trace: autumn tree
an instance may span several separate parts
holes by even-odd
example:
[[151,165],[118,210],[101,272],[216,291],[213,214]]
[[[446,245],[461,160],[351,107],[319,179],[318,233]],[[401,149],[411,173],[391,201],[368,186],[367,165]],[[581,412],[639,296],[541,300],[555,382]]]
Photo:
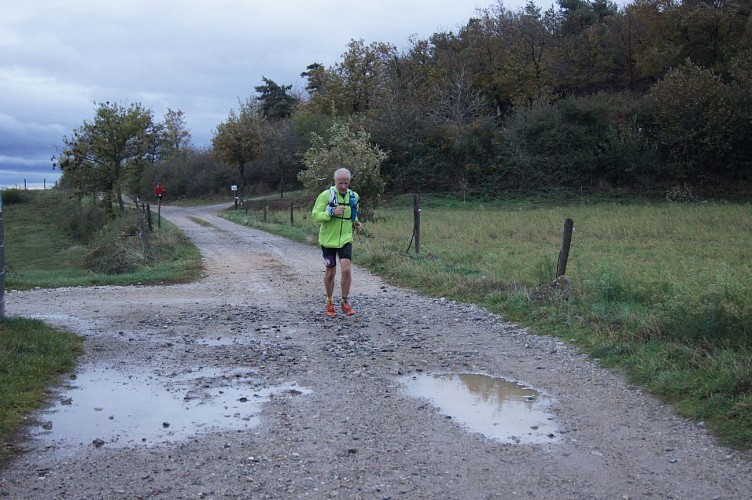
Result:
[[309,71],[302,74],[310,79],[307,88],[313,91],[311,95],[311,105],[317,112],[330,114],[336,116],[343,116],[368,111],[379,84],[384,62],[395,55],[396,49],[391,44],[375,42],[366,46],[363,40],[351,40],[341,62],[326,70],[317,64],[309,66]]
[[614,78],[615,60],[617,56],[610,35],[610,26],[618,11],[616,4],[608,0],[559,0],[560,11],[559,15],[557,49],[557,79],[563,84],[561,88],[569,93],[589,93],[609,88]]
[[240,106],[238,113],[234,109],[230,110],[227,120],[217,126],[212,139],[213,154],[216,159],[230,165],[236,165],[238,170],[238,195],[242,200],[245,195],[245,168],[247,163],[257,158],[261,151],[261,143],[259,127],[259,112],[257,103],[251,99],[239,102]]
[[413,45],[405,55],[388,59],[383,66],[378,87],[372,96],[371,106],[366,119],[361,121],[362,125],[369,133],[373,142],[378,143],[381,148],[389,151],[389,158],[382,164],[381,171],[393,186],[399,182],[400,174],[409,170],[409,166],[423,155],[421,149],[427,132],[434,122],[432,118],[436,113],[431,111],[435,104],[435,98],[431,88],[437,84],[433,83],[433,72],[435,65],[431,58],[429,42],[425,40],[412,40]]
[[302,167],[300,157],[303,140],[295,131],[293,121],[289,119],[279,119],[274,121],[264,120],[260,123],[260,135],[263,146],[258,161],[262,165],[260,178],[271,186],[276,186],[282,198],[285,189],[297,187],[297,173]]
[[94,119],[90,122],[84,121],[83,125],[75,130],[73,136],[63,138],[64,145],[58,159],[58,164],[64,174],[60,182],[75,186],[81,191],[89,193],[102,193],[106,207],[110,210],[115,200],[122,211],[124,207],[123,190],[128,184],[136,183],[138,175],[145,162],[153,161],[154,156],[158,154],[160,141],[159,128],[153,121],[152,111],[142,107],[138,102],[127,106],[107,102],[98,104]]
[[181,152],[189,148],[191,143],[191,134],[187,127],[184,112],[181,110],[173,110],[168,108],[164,121],[163,135],[165,144],[165,149],[167,153]]
[[661,81],[652,87],[648,96],[652,111],[652,121],[649,131],[658,141],[677,180],[695,183],[729,176],[733,178],[748,177],[750,173],[750,160],[739,156],[739,152],[748,153],[751,136],[748,125],[752,114],[748,97],[737,85],[724,83],[720,77],[711,71],[688,61],[684,66],[673,70]]
[[526,104],[535,99],[548,97],[551,93],[553,75],[550,68],[554,44],[552,11],[543,12],[531,2],[516,12],[508,11],[501,2],[482,11],[479,17],[470,21],[462,32],[465,37],[471,39],[467,60],[468,65],[475,77],[475,82],[493,104],[495,115],[506,115],[513,105]]
[[352,187],[364,200],[361,210],[364,219],[371,217],[384,189],[384,182],[380,172],[381,165],[388,155],[377,146],[371,144],[369,135],[361,128],[352,130],[348,121],[341,121],[332,125],[328,140],[314,133],[313,144],[305,153],[303,159],[306,168],[298,173],[298,178],[308,191],[317,194],[332,185],[332,177],[335,170],[341,167],[348,168],[352,175]]

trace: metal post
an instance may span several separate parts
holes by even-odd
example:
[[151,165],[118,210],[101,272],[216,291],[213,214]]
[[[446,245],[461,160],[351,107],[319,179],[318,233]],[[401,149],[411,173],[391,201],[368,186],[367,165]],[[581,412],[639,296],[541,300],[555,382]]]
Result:
[[556,277],[558,278],[566,273],[566,269],[569,251],[570,250],[571,240],[573,229],[573,220],[569,218],[565,219],[562,241],[562,244],[558,261]]
[[4,319],[5,315],[5,283],[4,260],[4,224],[2,204],[2,198],[0,195],[0,319]]

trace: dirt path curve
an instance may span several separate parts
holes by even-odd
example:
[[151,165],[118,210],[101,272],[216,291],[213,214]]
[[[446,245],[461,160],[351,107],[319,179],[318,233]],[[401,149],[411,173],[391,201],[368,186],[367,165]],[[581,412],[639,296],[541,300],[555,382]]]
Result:
[[[701,427],[673,415],[672,410],[556,339],[535,335],[479,308],[424,296],[386,284],[363,269],[354,269],[353,303],[359,315],[328,320],[322,313],[323,267],[318,250],[233,224],[217,216],[218,207],[180,208],[164,206],[162,215],[183,229],[203,251],[207,275],[198,282],[175,286],[98,287],[10,292],[6,295],[6,314],[40,318],[84,335],[86,352],[76,370],[81,382],[93,373],[123,381],[114,392],[132,406],[144,405],[165,434],[147,428],[108,436],[88,418],[95,413],[117,423],[128,416],[108,407],[78,407],[76,438],[55,438],[61,423],[44,432],[32,432],[23,453],[0,470],[0,498],[424,498],[428,499],[481,498],[656,498],[743,499],[752,495],[752,468],[749,456],[717,446]],[[474,372],[524,383],[549,398],[556,428],[547,442],[503,441],[468,429],[432,405],[405,393],[405,377],[452,372]],[[152,391],[160,391],[194,410],[220,406],[220,425],[207,425],[198,417],[189,417],[191,430],[181,436],[176,422],[182,418],[148,399]],[[38,415],[40,421],[54,420],[54,412]],[[229,393],[233,401],[216,402]],[[105,396],[103,385],[93,396]]]

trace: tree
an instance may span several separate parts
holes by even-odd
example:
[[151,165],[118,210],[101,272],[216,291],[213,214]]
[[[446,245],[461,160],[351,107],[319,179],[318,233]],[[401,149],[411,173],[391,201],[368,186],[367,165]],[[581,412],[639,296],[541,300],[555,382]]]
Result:
[[298,100],[288,93],[293,85],[281,86],[269,79],[262,77],[264,85],[254,87],[255,91],[260,95],[256,99],[260,107],[260,112],[263,117],[268,120],[275,120],[290,117]]
[[242,200],[245,194],[245,167],[247,163],[257,158],[261,152],[261,141],[259,129],[259,113],[257,105],[253,100],[249,99],[240,102],[240,110],[236,113],[234,109],[230,110],[227,120],[218,125],[212,139],[213,154],[216,159],[231,165],[237,165],[239,178],[238,183],[239,187],[238,194]]
[[613,37],[610,36],[611,24],[618,11],[616,4],[607,0],[559,0],[560,16],[557,60],[559,64],[557,70],[558,78],[564,85],[564,90],[569,92],[573,90],[579,93],[589,93],[606,88],[614,79],[614,73],[618,57],[618,50],[613,45]]
[[464,65],[449,72],[444,79],[435,85],[433,89],[434,102],[430,112],[433,118],[439,123],[447,122],[459,126],[466,125],[475,118],[483,114],[488,108],[487,102],[478,90],[472,87],[466,67]]
[[363,129],[351,130],[349,121],[339,121],[332,126],[328,140],[314,133],[313,144],[304,154],[303,159],[306,169],[299,172],[298,178],[309,191],[317,194],[332,185],[332,176],[335,170],[341,167],[348,168],[352,175],[352,188],[365,199],[361,211],[364,221],[371,216],[384,189],[384,182],[380,173],[380,166],[388,155],[377,146],[370,144],[369,136]]
[[305,89],[311,96],[324,88],[324,84],[326,69],[321,63],[313,63],[307,66],[307,71],[301,73],[301,77],[307,78],[307,84]]
[[[408,166],[421,156],[421,147],[424,142],[426,132],[430,127],[431,108],[434,103],[433,93],[428,91],[433,85],[430,74],[434,66],[430,59],[428,41],[414,41],[411,50],[403,57],[393,57],[386,62],[380,78],[380,83],[372,99],[372,106],[362,124],[371,135],[372,141],[378,143],[382,149],[389,151],[389,156],[381,167],[381,172],[394,189],[403,173],[409,170]],[[412,185],[412,178],[406,185]]]
[[172,153],[184,151],[190,147],[191,139],[191,135],[186,126],[184,112],[180,110],[172,110],[169,107],[164,120],[164,129],[163,133],[165,142],[165,151]]
[[136,180],[144,163],[153,159],[159,153],[156,147],[160,142],[158,127],[154,124],[152,112],[136,102],[127,107],[113,103],[99,103],[93,122],[86,122],[74,132],[73,138],[63,138],[64,145],[59,158],[59,165],[64,174],[61,183],[69,183],[88,193],[102,192],[107,209],[111,210],[113,199],[115,195],[121,212],[124,210],[123,189],[127,182]]
[[687,61],[685,65],[672,71],[662,80],[652,87],[648,95],[652,111],[652,123],[648,130],[658,139],[677,180],[695,182],[722,178],[750,176],[750,158],[745,154],[749,152],[750,133],[748,125],[751,115],[749,100],[737,85],[726,84],[713,72]]
[[318,63],[308,66],[309,71],[301,74],[309,79],[307,88],[311,93],[311,105],[318,113],[327,113],[337,116],[348,116],[352,114],[368,111],[375,92],[377,91],[384,62],[395,55],[396,49],[391,44],[375,42],[366,46],[362,40],[351,40],[341,62],[329,69],[323,69]]
[[481,15],[477,20],[473,20],[463,31],[463,35],[471,41],[467,59],[468,64],[475,76],[476,83],[493,103],[496,116],[508,114],[512,105],[526,104],[535,99],[550,97],[552,84],[552,75],[549,68],[553,45],[553,11],[542,12],[535,4],[529,1],[525,7],[515,12],[506,10],[502,3],[481,11]]

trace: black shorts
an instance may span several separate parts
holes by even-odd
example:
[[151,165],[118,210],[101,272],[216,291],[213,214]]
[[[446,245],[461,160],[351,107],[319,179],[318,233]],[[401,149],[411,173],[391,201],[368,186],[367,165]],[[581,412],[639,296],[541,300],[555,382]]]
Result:
[[326,267],[336,267],[336,261],[337,255],[340,260],[345,259],[352,260],[352,243],[349,243],[340,248],[333,248],[321,247]]

